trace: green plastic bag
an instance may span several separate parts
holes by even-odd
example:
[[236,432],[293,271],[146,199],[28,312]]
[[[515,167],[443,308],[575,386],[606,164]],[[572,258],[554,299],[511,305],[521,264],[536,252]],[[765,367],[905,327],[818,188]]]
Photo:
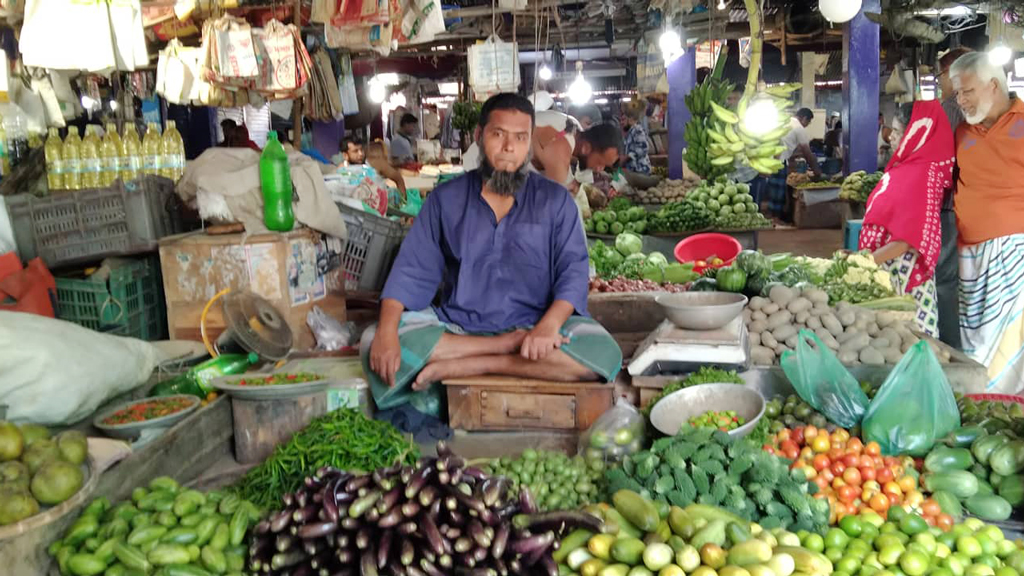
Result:
[[838,426],[849,429],[861,421],[868,406],[868,399],[856,380],[831,351],[812,331],[801,330],[798,335],[798,341],[795,352],[788,351],[783,353],[780,362],[784,372],[801,398],[830,421]]
[[929,344],[923,340],[912,346],[889,374],[869,406],[862,423],[862,432],[865,440],[878,442],[883,454],[924,456],[938,440],[960,426],[960,413],[950,385]]

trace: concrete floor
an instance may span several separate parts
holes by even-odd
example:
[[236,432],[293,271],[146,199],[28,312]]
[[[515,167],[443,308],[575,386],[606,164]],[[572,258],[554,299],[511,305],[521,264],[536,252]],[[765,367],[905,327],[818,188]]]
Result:
[[766,231],[760,231],[759,236],[759,249],[766,254],[789,252],[795,255],[802,255],[823,258],[830,258],[834,252],[842,248],[842,231],[837,229],[805,229],[783,228]]

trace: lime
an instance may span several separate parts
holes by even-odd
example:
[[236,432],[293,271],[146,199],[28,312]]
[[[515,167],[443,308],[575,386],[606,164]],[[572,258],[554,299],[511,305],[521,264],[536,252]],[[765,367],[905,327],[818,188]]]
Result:
[[609,443],[609,439],[607,433],[604,431],[596,431],[591,434],[590,443],[592,447],[597,448],[602,448],[606,447]]
[[983,555],[995,555],[998,549],[997,545],[985,532],[978,532],[975,536],[976,539],[981,546]]
[[825,547],[831,549],[837,549],[841,551],[846,549],[850,541],[850,537],[842,529],[836,528],[831,528],[826,534],[824,539]]
[[885,548],[893,546],[898,546],[903,547],[903,543],[895,533],[887,533],[879,536],[875,539],[874,544],[875,550],[880,551]]
[[978,540],[974,537],[970,536],[962,536],[957,539],[956,544],[956,551],[972,559],[981,556],[983,552],[982,547]]
[[902,570],[909,576],[921,576],[927,571],[929,564],[928,556],[924,553],[916,551],[908,551],[903,553],[899,560],[899,564]]
[[863,531],[863,524],[859,517],[849,515],[842,518],[839,523],[839,527],[845,534],[851,538],[857,538]]
[[899,523],[903,518],[909,514],[903,507],[897,505],[889,508],[887,518],[889,522],[894,523]]
[[824,554],[831,562],[836,563],[845,556],[842,550],[837,548],[826,548]]
[[883,566],[890,567],[895,565],[899,562],[900,558],[906,551],[902,545],[889,545],[880,550],[878,554],[878,560]]
[[615,444],[622,446],[628,445],[629,443],[633,441],[634,436],[631,430],[627,428],[621,428],[615,432],[614,439]]
[[844,557],[835,563],[835,567],[836,571],[846,572],[852,574],[856,573],[859,569],[861,565],[860,561],[855,558],[849,557]]
[[899,523],[901,531],[905,534],[912,536],[927,531],[929,527],[926,521],[916,514],[909,514],[902,518]]
[[997,556],[1004,559],[1007,558],[1017,550],[1016,545],[1012,541],[1008,540],[1002,540],[997,543]]
[[931,534],[926,532],[914,536],[913,542],[920,544],[925,550],[928,555],[934,555],[937,547],[937,539]]
[[824,539],[818,534],[809,534],[803,541],[803,547],[813,552],[823,552],[825,545]]
[[989,566],[982,564],[973,564],[967,568],[965,572],[965,576],[994,576],[994,569]]
[[984,554],[974,560],[975,564],[980,564],[991,567],[994,571],[1001,563],[998,558],[992,555]]
[[997,568],[995,572],[995,576],[1019,576],[1019,574],[1016,570],[1012,568],[1007,566],[1002,566],[1004,567]]
[[929,574],[931,576],[954,576],[952,572],[947,568],[937,568],[932,570]]

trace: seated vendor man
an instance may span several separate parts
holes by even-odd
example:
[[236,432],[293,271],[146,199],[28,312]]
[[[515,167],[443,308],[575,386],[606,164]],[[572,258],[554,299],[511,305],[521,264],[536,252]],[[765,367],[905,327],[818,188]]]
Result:
[[382,294],[381,313],[376,331],[363,336],[363,356],[376,398],[396,389],[423,390],[445,379],[489,374],[562,381],[612,380],[621,367],[622,352],[605,329],[587,316],[588,255],[576,205],[563,187],[529,169],[534,112],[528,99],[506,92],[492,97],[482,107],[477,135],[483,151],[479,168],[439,187],[430,194],[400,250]]

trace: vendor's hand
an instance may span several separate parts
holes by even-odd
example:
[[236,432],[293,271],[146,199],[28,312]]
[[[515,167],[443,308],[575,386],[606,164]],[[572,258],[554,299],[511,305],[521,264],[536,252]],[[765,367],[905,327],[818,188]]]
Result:
[[520,349],[520,353],[523,358],[535,361],[543,360],[553,351],[559,349],[563,344],[571,342],[569,338],[562,336],[558,328],[551,329],[541,325],[538,325],[529,332],[524,339]]
[[396,376],[401,364],[401,349],[397,332],[384,332],[378,331],[375,335],[370,351],[370,367],[389,387],[394,385]]

